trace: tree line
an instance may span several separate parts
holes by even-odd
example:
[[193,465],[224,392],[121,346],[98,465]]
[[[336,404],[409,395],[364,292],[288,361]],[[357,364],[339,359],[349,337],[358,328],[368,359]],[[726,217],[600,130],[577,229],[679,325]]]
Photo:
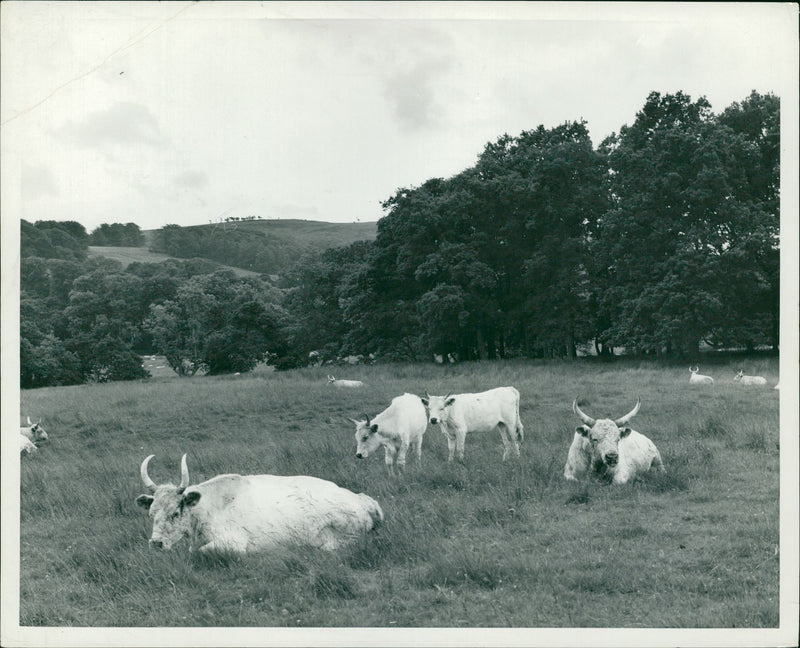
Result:
[[[418,360],[451,353],[461,359],[520,357],[573,357],[580,351],[694,357],[703,343],[712,348],[779,346],[779,98],[754,92],[715,115],[705,97],[693,100],[684,93],[651,93],[633,121],[594,147],[584,121],[502,136],[486,145],[475,165],[449,178],[432,178],[417,187],[399,189],[385,201],[376,239],[308,253],[294,265],[264,236],[237,230],[218,237],[208,229],[167,226],[156,232],[155,249],[186,259],[123,267],[112,260],[85,257],[90,237],[78,222],[22,222],[21,367],[23,387],[143,376],[140,353],[163,353],[177,373],[245,371],[265,360],[283,369],[307,363],[311,350],[324,357],[371,352],[386,360]],[[281,274],[280,289],[266,278],[239,279],[200,257],[250,258],[262,270]],[[136,234],[129,225],[104,228],[108,234]]]
[[541,126],[514,137],[505,135],[486,145],[476,164],[448,179],[433,178],[414,188],[401,188],[385,202],[375,242],[326,252],[295,269],[297,287],[287,297],[287,307],[295,314],[297,346],[321,348],[328,344],[410,358],[452,353],[463,359],[510,357],[574,357],[581,347],[591,346],[601,355],[624,349],[627,354],[695,356],[703,342],[712,348],[778,346],[779,244],[779,98],[754,92],[715,115],[705,97],[694,101],[688,95],[651,93],[634,120],[593,148],[585,122],[570,122],[548,130]]

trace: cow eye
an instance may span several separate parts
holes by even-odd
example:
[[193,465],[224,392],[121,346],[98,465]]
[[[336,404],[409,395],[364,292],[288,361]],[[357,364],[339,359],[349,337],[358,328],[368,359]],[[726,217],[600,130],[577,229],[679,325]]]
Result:
[[366,441],[368,440],[368,436],[363,436],[362,439],[362,441]]
[[180,514],[180,512],[181,511],[177,510],[176,511],[172,513],[171,518],[173,519],[177,518]]

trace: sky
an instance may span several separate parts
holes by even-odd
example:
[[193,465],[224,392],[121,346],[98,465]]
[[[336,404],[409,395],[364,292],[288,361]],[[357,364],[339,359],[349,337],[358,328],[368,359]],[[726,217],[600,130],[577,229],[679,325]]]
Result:
[[449,177],[473,165],[485,145],[503,135],[584,119],[595,144],[633,119],[651,91],[706,95],[716,113],[755,90],[780,94],[797,79],[785,47],[795,48],[797,10],[792,4],[514,3],[48,2],[3,2],[0,113],[6,218],[79,221],[90,231],[102,223],[134,222],[144,229],[215,222],[228,217],[296,218],[336,222],[376,221],[384,214],[380,205],[400,188],[418,186],[431,177]]

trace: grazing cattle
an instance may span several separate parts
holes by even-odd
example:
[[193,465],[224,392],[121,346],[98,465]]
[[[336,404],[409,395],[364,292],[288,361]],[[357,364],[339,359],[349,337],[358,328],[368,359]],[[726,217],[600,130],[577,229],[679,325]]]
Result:
[[394,464],[397,463],[398,471],[403,471],[405,467],[406,457],[411,447],[415,446],[418,465],[421,465],[421,449],[423,437],[427,426],[427,417],[421,400],[417,395],[407,393],[393,399],[390,406],[370,420],[368,415],[364,414],[362,420],[348,419],[356,425],[355,439],[357,443],[356,454],[357,458],[366,458],[380,446],[384,447],[386,465],[390,475],[394,475]]
[[712,377],[700,374],[698,374],[699,368],[700,367],[690,368],[691,375],[690,378],[690,384],[696,385],[705,384],[714,384],[714,381]]
[[140,478],[152,494],[142,494],[136,500],[137,504],[148,510],[153,522],[152,534],[149,542],[152,547],[168,549],[183,537],[189,537],[192,548],[202,552],[218,549],[241,553],[250,551],[275,550],[301,544],[333,550],[357,538],[383,520],[383,511],[376,501],[364,494],[357,494],[328,481],[309,476],[289,476],[224,474],[190,487],[185,453],[181,461],[181,481],[179,485],[154,483],[148,475],[147,466],[154,455],[148,456],[140,466]]
[[468,432],[487,432],[498,430],[504,445],[503,462],[507,459],[512,450],[518,458],[520,454],[520,444],[524,438],[523,427],[519,414],[519,393],[514,387],[508,386],[494,389],[479,393],[467,393],[454,395],[434,396],[427,395],[421,400],[428,409],[431,424],[438,425],[447,439],[449,453],[448,462],[452,461],[455,452],[459,461],[463,461],[465,441]]
[[38,448],[26,435],[20,434],[19,438],[20,450],[20,454],[24,453],[31,454],[37,452]]
[[328,384],[331,384],[337,387],[350,388],[356,388],[363,387],[366,385],[361,381],[357,380],[353,380],[337,379],[332,375],[328,375]]
[[41,443],[48,440],[48,436],[41,424],[41,419],[34,424],[28,415],[27,420],[28,426],[19,428],[21,435],[29,439],[33,443]]
[[640,398],[629,413],[616,420],[591,418],[580,410],[576,399],[573,403],[573,410],[583,423],[577,429],[569,451],[564,471],[565,478],[569,480],[577,480],[593,472],[615,484],[623,484],[639,475],[647,472],[652,467],[656,467],[663,473],[665,469],[659,451],[650,439],[628,427],[627,422],[638,413],[641,403]]
[[734,381],[738,381],[743,385],[766,385],[767,381],[764,377],[758,376],[754,376],[744,375],[741,369],[734,378]]

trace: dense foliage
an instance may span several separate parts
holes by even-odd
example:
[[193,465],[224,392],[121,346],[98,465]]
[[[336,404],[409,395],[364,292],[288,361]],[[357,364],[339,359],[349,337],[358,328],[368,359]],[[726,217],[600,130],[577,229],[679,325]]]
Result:
[[488,144],[474,166],[448,179],[431,179],[414,189],[400,189],[386,201],[376,241],[365,248],[327,252],[298,271],[300,286],[289,302],[298,322],[310,322],[299,337],[311,349],[336,342],[341,352],[365,350],[415,359],[453,352],[463,359],[523,356],[530,357],[575,356],[579,347],[592,343],[601,355],[623,346],[628,353],[696,355],[702,342],[712,347],[778,345],[779,244],[779,99],[755,93],[716,116],[704,97],[694,101],[683,93],[663,95],[653,92],[634,121],[593,149],[585,123],[568,123],[549,130],[542,127]]
[[[102,258],[86,259],[87,245],[140,245],[143,235],[135,223],[102,225],[89,236],[79,223],[44,221],[21,224],[21,382],[25,387],[144,376],[139,353],[162,353],[178,374],[245,372],[264,360],[284,369],[307,363],[312,350],[321,358],[374,353],[386,360],[431,358],[431,354],[469,359],[508,357],[573,357],[593,345],[598,354],[626,353],[694,357],[703,343],[711,348],[779,346],[779,98],[755,93],[715,115],[705,97],[693,100],[684,93],[651,93],[634,120],[594,148],[584,121],[503,136],[485,146],[475,165],[449,178],[431,178],[418,187],[399,189],[384,202],[375,240],[357,240],[369,232],[358,228],[338,235],[348,244],[334,248],[324,225],[296,221],[294,239],[285,224],[249,222],[185,228],[170,224],[155,232],[151,248],[187,260],[127,266]],[[264,278],[241,279],[217,269],[209,259],[280,275],[282,291]]]
[[[200,259],[157,263],[133,263],[124,270],[121,264],[101,257],[75,260],[32,255],[36,253],[62,254],[63,247],[44,249],[41,237],[24,236],[22,242],[20,320],[21,386],[30,387],[146,377],[140,353],[163,353],[177,374],[184,375],[202,369],[211,373],[247,371],[260,361],[286,353],[282,330],[286,327],[281,292],[259,278],[239,279],[230,272],[216,270],[216,264]],[[39,226],[23,222],[23,232],[38,232]],[[58,227],[45,227],[49,240],[65,240],[52,235]],[[187,345],[184,329],[192,330],[192,345]],[[82,257],[79,249],[72,256]]]

